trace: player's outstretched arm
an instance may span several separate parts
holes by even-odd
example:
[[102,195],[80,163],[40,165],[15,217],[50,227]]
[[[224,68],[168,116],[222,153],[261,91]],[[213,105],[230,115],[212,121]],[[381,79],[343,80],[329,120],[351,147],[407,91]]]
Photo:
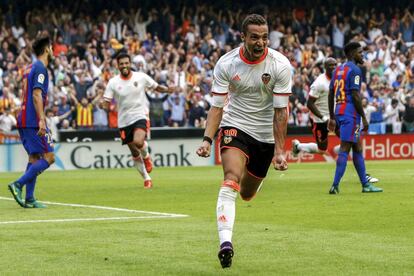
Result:
[[39,117],[39,128],[38,135],[40,136],[44,136],[46,133],[46,124],[44,110],[44,106],[42,96],[42,90],[38,88],[35,88],[33,91],[33,101],[37,117],[38,119]]
[[157,85],[157,87],[155,89],[156,92],[169,93],[173,93],[175,91],[176,87],[174,86],[167,86],[169,87],[162,85]]
[[324,118],[318,109],[315,104],[316,98],[309,96],[307,103],[307,106],[308,108],[314,115],[323,120],[326,121],[328,120],[328,118]]
[[354,104],[356,110],[359,115],[361,116],[363,125],[362,131],[363,130],[365,131],[368,130],[368,124],[362,105],[362,103],[359,91],[357,90],[352,90],[352,100]]
[[288,165],[285,156],[284,148],[287,131],[288,113],[287,107],[283,107],[281,108],[274,108],[274,112],[273,129],[275,143],[274,156],[272,162],[276,170],[288,170]]
[[211,152],[211,146],[212,142],[221,122],[223,113],[223,108],[221,107],[212,106],[209,111],[207,117],[206,127],[202,144],[197,150],[196,153],[201,157],[209,157]]
[[332,132],[336,131],[335,130],[336,124],[334,110],[334,91],[331,87],[329,90],[328,99],[328,105],[330,117],[330,119],[328,123],[328,130]]

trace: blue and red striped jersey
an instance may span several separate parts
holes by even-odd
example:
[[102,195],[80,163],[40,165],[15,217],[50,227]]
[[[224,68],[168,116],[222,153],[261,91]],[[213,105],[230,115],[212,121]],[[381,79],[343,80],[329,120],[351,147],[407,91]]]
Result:
[[22,87],[23,91],[22,98],[22,106],[17,119],[18,128],[37,128],[39,119],[36,112],[33,100],[33,92],[35,88],[41,89],[42,93],[43,104],[44,108],[46,105],[48,86],[48,74],[47,69],[42,62],[38,60],[34,63],[30,65],[25,69],[23,77],[23,83]]
[[351,116],[356,118],[358,114],[355,108],[352,98],[352,90],[360,91],[362,76],[361,69],[357,65],[350,61],[349,61],[339,66],[334,70],[332,78],[331,77],[330,87],[334,92],[335,101],[336,105],[335,110],[335,115],[344,115]]

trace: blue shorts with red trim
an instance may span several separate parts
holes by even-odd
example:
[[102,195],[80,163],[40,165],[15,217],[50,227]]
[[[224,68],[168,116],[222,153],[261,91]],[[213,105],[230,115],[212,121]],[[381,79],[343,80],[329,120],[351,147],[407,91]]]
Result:
[[29,155],[36,154],[42,154],[54,151],[53,143],[51,134],[49,129],[47,127],[45,136],[41,137],[37,135],[39,128],[18,128],[20,138],[24,147],[26,151]]
[[355,118],[350,116],[346,116],[342,115],[343,116],[337,116],[336,120],[339,127],[340,135],[340,140],[349,142],[356,143],[359,141],[361,132],[360,123],[361,125],[361,120],[359,116]]

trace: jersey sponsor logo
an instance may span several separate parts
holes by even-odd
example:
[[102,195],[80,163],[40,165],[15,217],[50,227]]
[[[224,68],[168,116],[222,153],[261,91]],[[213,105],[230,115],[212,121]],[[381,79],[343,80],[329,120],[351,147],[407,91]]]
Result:
[[240,81],[241,79],[239,75],[237,74],[231,79],[234,81]]
[[43,84],[45,79],[45,75],[43,74],[39,74],[38,78],[38,82],[42,84]]
[[265,85],[267,85],[269,82],[271,78],[271,75],[267,73],[264,73],[261,77],[262,80]]
[[355,85],[359,85],[360,81],[360,77],[358,76],[356,76],[354,80]]

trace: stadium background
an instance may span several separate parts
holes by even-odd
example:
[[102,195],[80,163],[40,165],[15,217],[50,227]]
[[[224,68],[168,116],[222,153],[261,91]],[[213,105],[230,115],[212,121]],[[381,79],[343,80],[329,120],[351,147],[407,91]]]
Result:
[[[291,59],[294,81],[287,145],[289,170],[284,172],[270,170],[262,189],[252,202],[237,201],[237,219],[234,238],[236,252],[233,265],[226,275],[412,275],[414,271],[413,171],[414,143],[413,57],[414,13],[412,1],[244,1],[240,3],[232,1],[15,1],[0,0],[0,253],[0,275],[222,275],[223,271],[218,263],[215,211],[218,187],[222,179],[222,171],[217,153],[209,159],[197,158],[194,152],[202,136],[205,113],[209,107],[212,69],[220,56],[239,43],[239,25],[245,13],[256,12],[266,15],[271,33],[270,46],[278,49]],[[357,173],[349,165],[341,184],[341,194],[336,198],[327,194],[336,166],[317,155],[303,154],[293,158],[290,152],[290,140],[296,137],[305,142],[313,140],[309,126],[309,114],[305,104],[310,84],[320,72],[322,59],[328,55],[342,59],[340,49],[350,38],[362,42],[366,51],[365,77],[363,91],[371,121],[370,134],[364,140],[367,171],[379,179],[384,193],[373,195],[361,194]],[[30,45],[38,31],[49,33],[53,37],[56,59],[50,67],[49,117],[68,115],[57,124],[61,136],[56,136],[56,165],[39,177],[36,198],[47,202],[48,208],[31,210],[18,207],[7,192],[7,184],[19,177],[27,161],[13,125],[13,119],[20,106],[22,68],[34,61]],[[157,97],[150,92],[153,129],[150,144],[156,167],[151,175],[154,181],[154,189],[144,190],[139,176],[129,163],[128,152],[117,139],[115,106],[107,113],[99,107],[100,97],[107,81],[117,70],[112,58],[120,50],[128,51],[133,58],[135,69],[145,71],[161,83],[172,82],[180,88],[170,97]],[[331,148],[337,143],[337,137],[329,136]],[[91,109],[79,122],[76,115]],[[86,97],[84,107],[75,103]]]
[[[1,171],[13,171],[23,169],[18,166],[21,154],[12,143],[18,142],[14,118],[20,107],[22,69],[35,59],[30,47],[32,40],[39,32],[48,33],[53,40],[55,61],[49,66],[50,81],[48,95],[48,122],[55,134],[54,138],[58,143],[62,133],[63,142],[109,140],[116,140],[116,106],[113,101],[108,112],[101,108],[102,94],[109,78],[118,73],[113,57],[122,50],[131,54],[134,69],[146,72],[160,83],[176,85],[177,91],[170,96],[148,92],[151,124],[154,138],[159,139],[158,131],[163,132],[161,143],[181,135],[194,143],[202,134],[206,116],[211,103],[210,90],[214,65],[221,55],[240,44],[240,23],[244,15],[251,12],[257,12],[265,15],[269,22],[270,47],[277,49],[287,56],[292,63],[293,79],[292,95],[290,99],[289,135],[310,135],[309,109],[305,106],[310,85],[322,70],[322,63],[325,57],[332,56],[343,62],[342,46],[351,39],[361,42],[366,50],[362,91],[364,98],[365,111],[370,122],[369,134],[410,133],[414,131],[414,15],[409,1],[382,1],[382,5],[377,5],[372,1],[316,1],[311,4],[303,1],[284,1],[255,3],[251,2],[236,3],[231,1],[214,2],[178,1],[173,4],[167,1],[58,1],[3,1],[1,5],[0,66],[0,142],[6,145],[1,148],[3,157],[0,167]],[[406,136],[387,136],[391,143],[409,143],[402,149],[400,145],[397,152],[402,152],[405,159],[414,157],[411,133]],[[311,156],[300,156],[299,160],[324,160]],[[212,164],[218,161],[213,159],[198,164]],[[194,156],[194,151],[187,146],[186,152]],[[178,147],[173,154],[179,154]],[[184,130],[176,134],[179,128]],[[166,129],[171,129],[168,135]]]

